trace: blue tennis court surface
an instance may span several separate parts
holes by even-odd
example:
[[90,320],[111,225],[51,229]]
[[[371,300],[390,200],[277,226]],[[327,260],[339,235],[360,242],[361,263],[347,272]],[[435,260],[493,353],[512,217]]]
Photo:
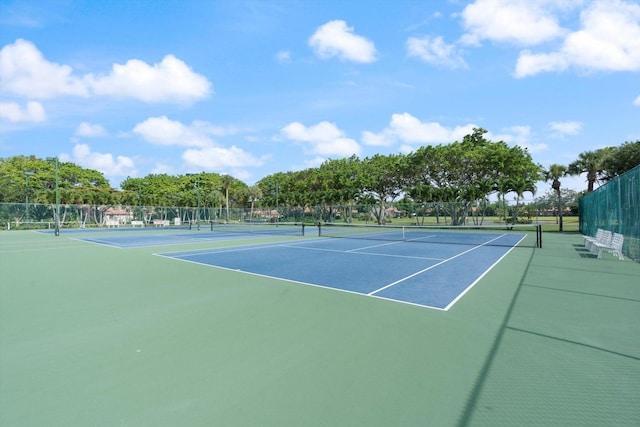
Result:
[[[100,232],[98,236],[94,235],[79,237],[76,239],[103,245],[121,248],[131,248],[147,246],[159,246],[181,244],[197,243],[211,241],[221,241],[269,237],[272,233],[265,233],[258,231],[253,232],[223,231],[185,231],[146,229],[139,229],[139,231],[128,229],[126,234],[115,231],[110,233],[106,230]],[[273,234],[280,236],[292,235],[291,236],[301,235],[302,227],[282,230],[278,230],[278,232]]]
[[[268,277],[432,308],[447,310],[469,290],[500,260],[512,249],[511,245],[491,245],[490,243],[501,237],[488,235],[485,242],[472,245],[465,244],[418,243],[402,241],[387,242],[352,239],[313,239],[274,244],[254,245],[230,248],[163,253],[158,255],[175,259]],[[510,235],[514,246],[519,240]]]
[[182,233],[164,232],[157,233],[149,232],[145,232],[132,235],[119,235],[115,234],[96,237],[96,236],[81,237],[79,240],[110,246],[122,248],[127,248],[147,246],[157,246],[177,244],[204,242],[208,241],[219,240],[224,237],[232,237],[239,238],[239,235],[231,236],[224,236],[219,233],[205,232],[186,232]]

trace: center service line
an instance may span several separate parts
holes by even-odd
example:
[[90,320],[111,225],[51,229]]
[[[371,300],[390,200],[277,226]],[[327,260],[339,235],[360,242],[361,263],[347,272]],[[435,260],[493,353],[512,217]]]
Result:
[[375,294],[398,284],[418,275],[461,256],[472,251],[477,249],[505,236],[507,234],[503,234],[482,244],[469,249],[456,255],[417,272],[408,276],[391,283],[383,287],[366,294],[371,296]]

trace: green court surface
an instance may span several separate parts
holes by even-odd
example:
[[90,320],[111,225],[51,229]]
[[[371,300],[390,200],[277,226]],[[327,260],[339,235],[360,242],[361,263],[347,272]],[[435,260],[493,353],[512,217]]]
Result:
[[256,243],[256,239],[119,249],[72,239],[78,235],[13,231],[0,233],[0,425],[5,426],[592,426],[640,426],[640,264],[606,255],[601,261],[585,254],[578,234],[545,233],[543,249],[515,248],[449,311],[435,310],[159,257],[153,253]]

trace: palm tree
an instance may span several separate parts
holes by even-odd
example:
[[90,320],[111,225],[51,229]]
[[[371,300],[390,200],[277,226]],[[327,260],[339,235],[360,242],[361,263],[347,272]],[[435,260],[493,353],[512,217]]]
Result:
[[226,174],[221,176],[222,183],[222,187],[223,187],[225,191],[226,209],[226,222],[229,222],[229,188],[234,179],[232,176]]
[[578,159],[570,164],[568,167],[568,175],[579,175],[583,173],[587,174],[588,187],[587,192],[591,193],[594,189],[594,185],[599,178],[604,172],[606,160],[612,151],[612,147],[608,147],[592,151],[587,151],[579,154]]
[[560,191],[561,183],[559,179],[560,178],[567,174],[567,167],[563,165],[556,164],[552,164],[549,168],[544,174],[545,182],[552,180],[552,187],[555,191],[557,195],[558,201],[558,215],[559,231],[562,232],[563,230],[563,217],[562,206],[561,189]]
[[517,213],[520,199],[524,197],[524,192],[530,192],[535,195],[536,189],[535,182],[531,179],[525,176],[514,176],[510,181],[511,186],[511,191],[516,192],[516,207],[514,215],[514,224],[518,223],[517,222]]
[[249,199],[251,203],[250,218],[250,222],[252,221],[255,201],[259,200],[263,195],[263,193],[261,189],[257,185],[253,185],[248,188],[247,193]]
[[499,202],[502,198],[503,215],[502,215],[506,224],[507,221],[507,211],[506,194],[512,191],[511,180],[504,178],[500,178],[495,185],[495,189],[497,192]]

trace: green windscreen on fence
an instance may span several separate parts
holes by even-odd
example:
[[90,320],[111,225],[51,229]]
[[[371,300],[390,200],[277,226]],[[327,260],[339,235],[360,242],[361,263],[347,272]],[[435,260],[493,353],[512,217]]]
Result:
[[640,261],[640,165],[639,165],[579,199],[579,218],[580,232],[585,235],[594,236],[599,228],[624,235],[623,254],[637,262]]

